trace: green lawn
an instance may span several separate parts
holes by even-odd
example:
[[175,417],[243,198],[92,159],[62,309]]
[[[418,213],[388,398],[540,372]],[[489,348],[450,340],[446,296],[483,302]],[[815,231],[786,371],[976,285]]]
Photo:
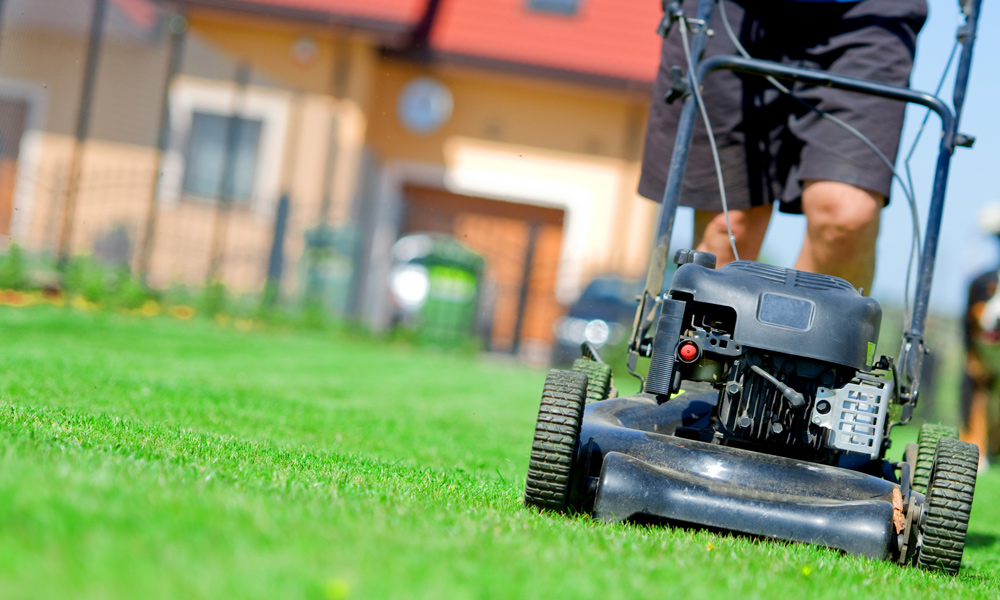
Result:
[[694,531],[605,524],[581,517],[540,514],[522,508],[523,479],[543,372],[481,358],[373,344],[365,339],[329,333],[244,332],[199,321],[147,320],[37,308],[0,310],[2,377],[0,381],[0,598],[639,598],[643,597],[728,598],[996,598],[1000,584],[1000,469],[980,478],[962,575],[953,579],[803,545],[770,543]]

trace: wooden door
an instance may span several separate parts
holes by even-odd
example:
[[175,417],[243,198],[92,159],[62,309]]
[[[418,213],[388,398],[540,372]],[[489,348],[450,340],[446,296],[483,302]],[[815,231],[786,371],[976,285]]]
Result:
[[401,235],[419,232],[447,233],[486,259],[485,293],[481,307],[486,313],[488,344],[491,350],[517,352],[528,342],[548,347],[554,339],[552,325],[564,310],[555,297],[556,276],[560,259],[564,210],[454,194],[438,189],[409,186],[405,189],[406,207]]
[[19,150],[27,119],[28,105],[26,101],[16,99],[0,98],[0,235],[9,235],[14,201],[14,195],[17,179]]

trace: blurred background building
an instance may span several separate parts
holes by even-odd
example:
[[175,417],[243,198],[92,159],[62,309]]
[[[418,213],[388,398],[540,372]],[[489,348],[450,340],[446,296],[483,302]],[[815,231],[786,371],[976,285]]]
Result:
[[655,206],[635,196],[644,123],[658,57],[659,2],[631,0],[0,0],[0,234],[28,250],[62,259],[84,253],[130,266],[155,288],[220,282],[234,292],[259,293],[268,283],[287,302],[313,297],[331,313],[382,329],[399,319],[400,304],[390,291],[400,239],[423,233],[451,237],[482,261],[472,260],[479,327],[488,348],[544,361],[554,344],[553,326],[594,276],[609,272],[637,278],[644,272]]

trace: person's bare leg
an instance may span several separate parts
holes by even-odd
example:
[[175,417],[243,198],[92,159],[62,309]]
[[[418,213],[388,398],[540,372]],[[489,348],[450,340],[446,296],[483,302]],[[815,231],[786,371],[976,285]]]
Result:
[[[729,210],[729,218],[740,259],[747,260],[755,260],[759,253],[771,217],[772,205],[764,205],[742,210]],[[709,252],[717,256],[717,266],[721,266],[735,260],[730,241],[723,212],[695,211],[695,250]]]
[[884,198],[879,194],[843,183],[828,181],[806,181],[803,188],[802,207],[807,220],[807,230],[795,269],[837,276],[842,278],[868,293],[871,287],[874,275],[876,247],[881,209],[884,205]]

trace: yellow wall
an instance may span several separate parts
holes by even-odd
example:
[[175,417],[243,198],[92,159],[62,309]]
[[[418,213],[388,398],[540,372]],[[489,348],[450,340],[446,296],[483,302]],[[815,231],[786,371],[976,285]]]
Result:
[[[252,80],[254,85],[279,87],[293,95],[292,126],[286,155],[296,164],[288,165],[290,188],[300,196],[299,202],[318,207],[329,140],[331,118],[336,120],[336,161],[333,166],[331,218],[335,224],[346,220],[356,184],[357,167],[368,121],[368,109],[374,73],[378,67],[378,55],[372,40],[322,27],[240,16],[208,10],[194,12],[188,16],[192,31],[213,48],[236,60],[248,60],[255,74]],[[302,44],[312,45],[315,52],[306,61],[296,50]]]
[[[564,301],[591,276],[608,270],[638,276],[644,271],[655,206],[634,194],[648,93],[622,91],[475,68],[421,63],[379,53],[374,39],[317,25],[199,10],[188,14],[190,26],[181,82],[233,90],[236,62],[246,60],[253,69],[248,90],[280,97],[287,108],[287,126],[280,169],[280,189],[291,192],[292,210],[286,245],[286,289],[294,289],[294,264],[302,250],[304,230],[317,224],[325,188],[331,189],[330,224],[346,224],[357,191],[362,152],[368,147],[388,174],[401,165],[416,165],[439,174],[442,187],[472,195],[493,175],[521,184],[503,199],[561,207],[568,212],[563,259],[572,266],[561,274]],[[164,34],[146,42],[106,43],[101,57],[74,238],[74,251],[90,251],[97,236],[111,227],[123,223],[139,243],[156,163],[155,145],[169,42]],[[42,131],[35,131],[33,161],[20,173],[31,182],[19,189],[19,230],[28,246],[51,249],[65,192],[60,173],[68,172],[86,41],[32,32],[5,33],[0,75],[31,86],[40,99]],[[183,201],[162,206],[152,277],[153,283],[199,283],[204,273],[204,243],[182,240],[176,229],[201,241],[212,220],[210,206]],[[413,134],[397,118],[397,97],[407,81],[426,74],[442,82],[453,94],[454,112],[442,128],[429,135]],[[249,255],[266,253],[276,197],[266,199],[269,210],[232,212],[228,239],[246,241],[229,249],[231,263],[261,261]],[[233,278],[234,287],[253,290],[263,275],[256,266]],[[332,175],[326,164],[331,144],[335,149]],[[535,181],[558,190],[530,190]],[[495,189],[483,195],[505,195]]]
[[[638,127],[633,114],[637,107],[644,107],[647,100],[646,94],[627,96],[581,85],[565,84],[465,68],[430,67],[386,58],[379,65],[372,94],[371,115],[379,117],[371,122],[369,140],[387,159],[440,160],[440,155],[427,155],[428,149],[443,146],[444,140],[455,135],[561,151],[588,157],[622,158],[635,155],[629,139],[630,128]],[[403,128],[396,116],[396,104],[402,87],[412,79],[424,75],[433,76],[449,88],[454,98],[454,114],[441,129],[429,135],[413,135]]]
[[[127,43],[110,39],[102,45],[101,59],[97,70],[89,132],[91,137],[128,144],[150,145],[155,144],[161,95],[166,68],[165,41],[161,39],[148,44]],[[0,60],[0,74],[6,79],[35,85],[44,97],[44,122],[46,131],[70,136],[75,134],[83,77],[87,41],[83,38],[71,38],[54,33],[5,29]]]
[[[618,272],[633,276],[644,274],[655,206],[635,194],[648,95],[644,92],[630,94],[577,84],[554,82],[463,67],[429,66],[387,58],[380,64],[372,93],[368,140],[383,164],[412,163],[441,167],[447,184],[461,178],[463,172],[492,170],[510,177],[510,200],[552,205],[584,213],[581,227],[567,225],[563,259],[572,264],[562,277],[560,298],[568,302],[590,276],[603,272]],[[418,76],[431,76],[451,91],[454,107],[452,116],[437,132],[417,135],[404,127],[397,115],[398,96],[405,85]],[[519,175],[527,188],[534,179],[540,187],[565,184],[565,194],[578,199],[547,200],[543,193],[533,198],[530,189],[514,189]],[[450,191],[476,196],[474,189],[454,188]]]
[[[262,19],[198,9],[188,15],[191,29],[212,45],[235,59],[249,59],[255,70],[265,74],[277,85],[299,92],[329,95],[342,99],[349,99],[361,105],[365,104],[370,87],[371,73],[377,53],[372,40],[321,27],[270,19]],[[315,54],[310,55],[296,53],[300,43],[313,44]]]
[[[281,188],[290,192],[292,203],[286,246],[286,288],[295,289],[296,262],[302,250],[305,229],[317,225],[324,188],[332,192],[331,223],[342,223],[348,219],[367,122],[364,109],[376,56],[371,44],[360,38],[336,37],[321,28],[284,26],[268,20],[222,17],[217,13],[191,13],[182,70],[174,89],[188,84],[234,91],[235,64],[243,58],[251,64],[252,74],[248,94],[263,93],[282,98],[288,109],[288,130],[282,142]],[[105,41],[99,61],[88,141],[83,147],[83,164],[71,242],[73,253],[92,253],[96,239],[114,227],[124,226],[135,246],[141,243],[157,162],[155,148],[168,55],[168,38],[161,36],[146,43]],[[86,40],[31,31],[5,32],[0,74],[10,87],[28,89],[38,107],[36,129],[28,133],[30,153],[22,146],[14,221],[15,240],[31,249],[54,251],[58,246],[82,82]],[[160,207],[150,281],[155,285],[203,283],[214,211],[202,201],[165,202]],[[259,289],[272,233],[272,217],[278,194],[266,199],[267,209],[256,214],[237,206],[229,215],[225,275],[229,285],[242,291]],[[296,55],[292,49],[310,39],[315,52]],[[335,148],[332,175],[326,161],[332,144]],[[183,140],[174,139],[174,151]]]

